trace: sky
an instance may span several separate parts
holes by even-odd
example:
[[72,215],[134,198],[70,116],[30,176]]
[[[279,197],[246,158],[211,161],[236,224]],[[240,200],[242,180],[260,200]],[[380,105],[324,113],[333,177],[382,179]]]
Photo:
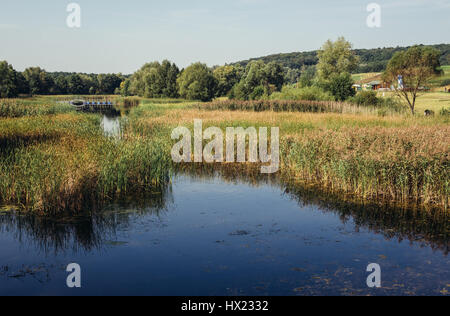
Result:
[[[21,71],[30,66],[39,66],[48,71],[62,71],[94,73],[132,73],[148,62],[169,59],[181,67],[200,61],[213,66],[271,54],[318,50],[326,40],[343,36],[353,44],[354,48],[370,48],[429,44],[450,43],[450,0],[243,0],[130,0],[124,1],[108,0],[0,0],[0,60],[7,60],[16,69]],[[371,28],[367,26],[367,5],[374,2],[381,6],[381,28]],[[68,16],[67,5],[73,2],[79,4],[81,11],[81,28],[69,28],[66,22]]]

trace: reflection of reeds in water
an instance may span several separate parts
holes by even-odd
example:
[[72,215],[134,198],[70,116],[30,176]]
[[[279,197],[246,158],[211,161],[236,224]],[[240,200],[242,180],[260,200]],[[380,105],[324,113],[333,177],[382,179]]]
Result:
[[0,212],[0,232],[12,234],[17,241],[28,245],[33,244],[42,252],[46,254],[57,254],[69,251],[76,252],[100,250],[107,242],[115,239],[117,231],[131,225],[132,218],[138,216],[159,216],[167,210],[167,206],[173,201],[170,184],[162,188],[156,193],[120,199],[102,210],[102,212],[82,212],[75,216],[42,216],[31,214],[22,214],[12,211]]
[[[323,191],[320,187],[293,182],[279,175],[262,175],[256,165],[230,164],[213,165],[209,164],[184,164],[177,167],[175,175],[188,176],[199,181],[219,178],[226,182],[253,186],[270,185],[280,188],[287,196],[297,201],[301,206],[310,205],[326,213],[332,212],[338,215],[343,223],[353,220],[356,230],[364,228],[390,239],[407,240],[441,251],[447,256],[449,249],[449,222],[446,213],[441,210],[432,211],[411,205],[407,207],[403,204],[398,206],[373,204],[365,200]],[[103,247],[107,240],[114,240],[117,227],[128,227],[132,218],[152,215],[157,216],[170,210],[170,205],[173,201],[171,184],[162,186],[152,194],[132,195],[116,200],[100,212],[83,212],[76,216],[65,216],[55,217],[31,215],[21,216],[10,213],[0,214],[0,230],[9,231],[13,230],[17,240],[26,243],[35,243],[43,252],[63,252],[67,250],[82,251],[90,251]]]

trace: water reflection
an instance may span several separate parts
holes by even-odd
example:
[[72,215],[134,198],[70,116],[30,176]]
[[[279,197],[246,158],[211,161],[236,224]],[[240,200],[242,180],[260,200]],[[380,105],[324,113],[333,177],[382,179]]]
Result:
[[104,114],[102,118],[101,125],[102,128],[105,136],[120,139],[122,138],[121,116],[116,116],[108,115]]
[[21,214],[13,210],[0,212],[0,233],[6,233],[13,236],[20,244],[33,245],[39,252],[56,255],[68,252],[88,252],[100,250],[108,240],[114,240],[118,227],[124,228],[128,226],[132,217],[141,216],[162,216],[172,202],[171,190],[169,186],[154,193],[141,196],[137,199],[121,199],[110,205],[101,212],[87,212],[78,216],[63,217],[57,218]]
[[[449,231],[450,227],[448,217],[445,212],[433,212],[417,208],[405,208],[356,203],[340,200],[339,197],[321,194],[316,189],[295,185],[282,183],[278,177],[271,175],[262,175],[258,172],[238,172],[228,167],[222,170],[215,168],[199,168],[194,166],[177,172],[178,174],[198,182],[220,178],[220,181],[232,183],[238,186],[256,186],[269,185],[281,190],[283,194],[296,201],[300,207],[310,206],[315,212],[332,213],[338,215],[342,223],[354,222],[355,231],[367,229],[376,234],[382,234],[386,239],[406,240],[434,250],[438,250],[447,256],[449,252]],[[0,232],[7,232],[14,235],[15,239],[23,243],[35,243],[41,251],[57,253],[68,249],[89,251],[100,248],[104,245],[105,240],[112,240],[118,226],[127,227],[131,218],[138,216],[161,216],[166,212],[170,212],[173,201],[172,183],[168,183],[165,187],[150,196],[135,198],[123,199],[108,206],[101,212],[88,213],[77,217],[54,219],[36,216],[26,216],[10,212],[0,213]]]

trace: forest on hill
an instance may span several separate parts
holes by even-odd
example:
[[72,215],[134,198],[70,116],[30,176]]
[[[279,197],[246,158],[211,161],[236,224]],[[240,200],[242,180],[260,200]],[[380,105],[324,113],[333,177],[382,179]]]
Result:
[[[354,49],[355,54],[361,59],[358,66],[354,73],[380,72],[385,70],[387,64],[396,52],[405,51],[411,47],[397,47],[393,48],[360,49]],[[263,57],[255,58],[234,63],[232,65],[240,65],[244,67],[252,61],[256,61],[261,60],[266,63],[275,62],[289,69],[300,69],[305,66],[315,66],[318,62],[318,51],[303,52],[299,52],[276,54]],[[429,45],[437,49],[442,53],[440,61],[442,65],[450,65],[450,44]]]

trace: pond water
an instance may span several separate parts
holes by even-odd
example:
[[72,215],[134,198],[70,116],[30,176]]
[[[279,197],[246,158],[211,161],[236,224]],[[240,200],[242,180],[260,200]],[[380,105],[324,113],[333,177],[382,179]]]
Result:
[[111,114],[107,115],[105,113],[102,117],[101,123],[101,127],[105,135],[105,136],[109,137],[120,138],[122,137],[121,121],[121,119],[120,115],[115,115]]
[[[449,225],[446,217],[409,210],[380,209],[376,207],[351,205],[330,201],[301,188],[289,189],[271,181],[226,180],[219,176],[194,176],[178,175],[168,187],[144,199],[123,201],[110,205],[101,213],[69,220],[55,221],[6,213],[0,215],[0,295],[182,295],[379,295],[446,294],[450,289],[450,268],[448,235]],[[69,263],[78,263],[82,270],[82,289],[70,289],[65,285],[68,274],[65,269]],[[382,270],[382,289],[369,289],[365,282],[369,274],[366,270],[369,263],[378,263]]]

